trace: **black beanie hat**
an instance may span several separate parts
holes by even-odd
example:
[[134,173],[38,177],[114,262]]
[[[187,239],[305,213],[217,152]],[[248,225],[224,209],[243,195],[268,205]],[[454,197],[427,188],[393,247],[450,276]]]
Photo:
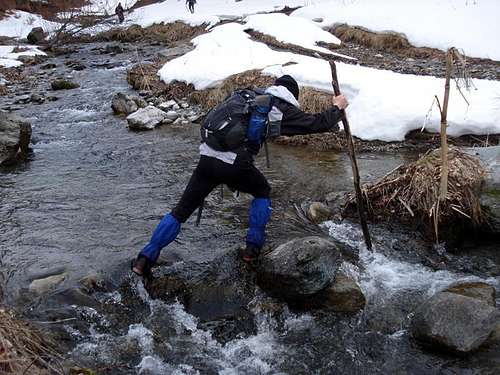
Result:
[[289,90],[298,101],[299,95],[299,87],[295,79],[289,75],[283,75],[275,80],[274,85],[279,86],[283,86]]

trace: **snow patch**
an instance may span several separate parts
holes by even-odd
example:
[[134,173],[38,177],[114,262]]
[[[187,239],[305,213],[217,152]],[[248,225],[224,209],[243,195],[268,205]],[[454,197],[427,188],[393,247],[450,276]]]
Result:
[[23,63],[17,59],[22,56],[27,56],[46,55],[45,53],[34,46],[28,46],[22,45],[21,48],[25,50],[21,52],[13,52],[16,46],[0,46],[0,65],[7,68],[19,66],[23,65]]
[[41,27],[46,32],[50,32],[60,27],[60,24],[43,19],[40,15],[30,13],[22,11],[17,11],[9,13],[11,14],[0,21],[0,36],[6,36],[20,39],[22,38],[26,38],[32,28]]

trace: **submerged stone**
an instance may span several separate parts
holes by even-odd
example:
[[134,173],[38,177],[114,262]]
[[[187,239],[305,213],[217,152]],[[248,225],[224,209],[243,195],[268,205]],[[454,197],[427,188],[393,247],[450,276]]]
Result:
[[62,79],[56,79],[58,80],[54,80],[51,84],[52,89],[55,90],[67,90],[76,88],[80,87],[79,85],[75,83],[68,80]]
[[29,287],[29,291],[35,294],[40,295],[45,293],[49,291],[54,288],[65,280],[67,275],[66,273],[61,273],[63,274],[54,275],[32,281]]

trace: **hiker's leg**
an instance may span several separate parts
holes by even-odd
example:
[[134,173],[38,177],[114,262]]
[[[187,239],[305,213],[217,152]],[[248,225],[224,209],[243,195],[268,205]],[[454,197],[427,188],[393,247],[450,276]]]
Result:
[[264,175],[253,165],[240,169],[238,181],[233,181],[228,185],[233,189],[252,194],[254,198],[250,206],[249,213],[249,225],[246,238],[247,246],[253,246],[260,250],[265,242],[265,230],[271,214],[271,203],[270,194],[271,188]]
[[150,241],[144,248],[139,255],[145,257],[154,264],[158,258],[161,250],[175,239],[179,233],[181,226],[201,204],[206,197],[217,185],[210,177],[206,169],[207,160],[202,157],[191,177],[187,186],[180,200],[174,209],[161,220],[154,232]]

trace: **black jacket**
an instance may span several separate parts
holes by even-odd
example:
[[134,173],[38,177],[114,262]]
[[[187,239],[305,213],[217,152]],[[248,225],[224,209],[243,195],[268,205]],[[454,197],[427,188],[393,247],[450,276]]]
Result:
[[[310,114],[301,110],[298,103],[291,93],[285,88],[281,86],[273,86],[265,90],[256,89],[255,92],[270,94],[274,96],[273,106],[268,115],[269,122],[267,138],[274,138],[280,135],[288,136],[330,132],[338,131],[339,127],[337,123],[341,120],[342,115],[338,107],[334,106],[320,113]],[[253,158],[259,151],[259,146],[247,143],[239,149],[235,151],[237,155],[237,160],[244,163],[253,162]]]
[[339,127],[337,123],[341,120],[341,112],[338,107],[334,106],[320,113],[312,114],[307,113],[287,102],[277,98],[278,103],[274,104],[280,109],[283,114],[283,117],[281,121],[281,135],[289,136],[338,131]]

